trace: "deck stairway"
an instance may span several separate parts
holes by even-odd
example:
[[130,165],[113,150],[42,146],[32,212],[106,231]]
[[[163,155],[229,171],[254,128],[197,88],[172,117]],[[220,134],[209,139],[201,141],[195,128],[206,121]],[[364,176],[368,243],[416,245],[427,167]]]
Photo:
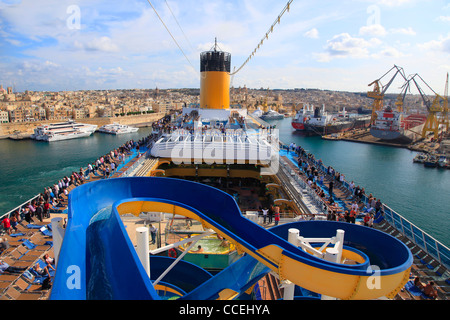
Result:
[[158,159],[154,158],[149,158],[144,161],[135,169],[133,173],[130,174],[130,176],[141,177],[148,176],[149,173],[154,166],[158,163]]

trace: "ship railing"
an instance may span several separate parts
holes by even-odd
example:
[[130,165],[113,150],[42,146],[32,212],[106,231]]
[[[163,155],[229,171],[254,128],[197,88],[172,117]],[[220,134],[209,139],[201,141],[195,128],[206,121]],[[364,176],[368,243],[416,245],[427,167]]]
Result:
[[432,237],[389,207],[383,204],[384,219],[392,226],[434,258],[448,269],[450,269],[450,249],[437,240]]
[[[37,195],[30,199],[18,206],[6,213],[2,215],[0,215],[0,220],[2,220],[7,217],[10,218],[15,211],[18,210],[19,210],[20,215],[22,213],[22,209],[24,209],[29,203],[38,199],[40,195]],[[0,225],[0,230],[3,230],[3,224]]]
[[[442,265],[449,269],[450,269],[450,249],[415,225],[385,204],[382,204],[383,219],[395,229],[426,252]],[[324,164],[314,159],[307,159],[311,162],[321,171],[326,173],[328,170]],[[350,192],[350,183],[344,179],[341,184]],[[366,205],[368,205],[368,197],[364,194],[360,200]]]
[[[25,202],[4,214],[0,215],[0,221],[7,217],[10,218],[15,211],[18,210],[21,215],[23,210],[30,202],[31,202],[38,199],[40,197],[40,193]],[[149,150],[147,152],[143,154],[139,160],[134,164],[125,172],[124,172],[122,176],[125,177],[131,174],[142,162],[146,160],[149,154]],[[0,230],[2,231],[4,230],[3,225],[4,224],[0,224]],[[129,159],[131,158],[130,156]]]
[[[443,265],[448,269],[450,269],[450,249],[446,246],[425,232],[385,204],[382,204],[382,212],[384,212],[383,219],[394,228],[411,241],[417,245],[442,265]],[[350,184],[344,178],[343,185],[348,191],[353,192],[350,189]],[[368,205],[368,197],[364,194],[360,200],[366,205]],[[322,171],[327,172],[327,168],[323,164],[319,165],[316,161],[315,163],[319,166]]]
[[129,177],[137,168],[143,164],[143,162],[147,160],[150,152],[150,150],[140,155],[140,158],[124,172],[123,173],[121,176],[122,177]]

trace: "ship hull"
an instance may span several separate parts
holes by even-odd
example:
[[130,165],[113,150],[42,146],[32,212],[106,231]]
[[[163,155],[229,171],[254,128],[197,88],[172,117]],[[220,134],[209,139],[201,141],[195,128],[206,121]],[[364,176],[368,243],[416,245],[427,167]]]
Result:
[[373,127],[369,130],[372,136],[381,140],[394,142],[405,143],[411,143],[417,140],[421,135],[424,125],[424,123],[413,128],[406,130],[402,129],[398,131],[394,130],[381,130]]
[[368,128],[371,119],[356,119],[352,121],[344,121],[340,123],[336,123],[329,125],[324,126],[322,125],[313,125],[306,123],[307,124],[301,123],[292,123],[293,128],[299,131],[305,132],[310,135],[325,135],[337,133],[344,132],[354,129]]
[[300,131],[304,131],[305,129],[305,128],[304,124],[299,122],[294,122],[293,120],[292,125],[292,126],[295,130]]
[[42,139],[43,141],[52,142],[59,141],[70,140],[75,139],[88,137],[92,135],[92,132],[85,132],[81,133],[74,134],[60,135],[48,137],[44,137],[46,138]]

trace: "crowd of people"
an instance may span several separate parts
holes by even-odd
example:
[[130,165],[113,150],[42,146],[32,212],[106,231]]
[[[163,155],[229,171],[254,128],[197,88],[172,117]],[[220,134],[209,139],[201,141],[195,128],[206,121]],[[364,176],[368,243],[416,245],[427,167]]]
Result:
[[[294,142],[288,146],[289,151],[294,151],[298,157],[298,166],[302,172],[306,175],[306,180],[311,189],[321,198],[327,212],[327,220],[334,221],[341,221],[355,224],[358,217],[362,217],[362,221],[365,226],[373,227],[374,218],[376,214],[383,211],[383,206],[381,200],[376,198],[371,194],[367,196],[364,188],[355,185],[353,181],[346,184],[345,175],[337,171],[331,166],[325,168],[321,159],[317,160],[313,154],[307,152],[301,146],[297,146]],[[346,200],[338,204],[335,201],[334,192],[335,188],[340,188],[346,196]],[[325,180],[328,180],[328,189],[326,191]],[[365,196],[368,202],[363,202]],[[344,203],[347,202],[348,206]]]
[[2,222],[3,229],[8,235],[17,231],[17,224],[24,219],[27,223],[32,223],[32,218],[36,217],[41,223],[45,218],[49,218],[51,212],[61,212],[66,208],[69,191],[73,188],[81,185],[93,177],[97,176],[102,179],[111,177],[121,164],[126,161],[126,157],[132,154],[132,150],[136,149],[139,157],[141,155],[140,150],[148,145],[153,137],[149,136],[136,141],[132,140],[126,142],[119,147],[100,157],[91,163],[88,164],[86,168],[82,168],[78,171],[74,171],[69,175],[64,177],[51,186],[45,187],[43,192],[27,203],[14,211],[9,215],[5,216]]

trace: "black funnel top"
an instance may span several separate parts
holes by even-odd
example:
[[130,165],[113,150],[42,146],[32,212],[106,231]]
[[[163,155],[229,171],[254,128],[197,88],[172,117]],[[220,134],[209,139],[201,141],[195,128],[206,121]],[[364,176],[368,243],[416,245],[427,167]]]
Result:
[[213,50],[201,53],[201,72],[215,71],[224,72],[231,72],[231,54],[217,50],[217,38]]

